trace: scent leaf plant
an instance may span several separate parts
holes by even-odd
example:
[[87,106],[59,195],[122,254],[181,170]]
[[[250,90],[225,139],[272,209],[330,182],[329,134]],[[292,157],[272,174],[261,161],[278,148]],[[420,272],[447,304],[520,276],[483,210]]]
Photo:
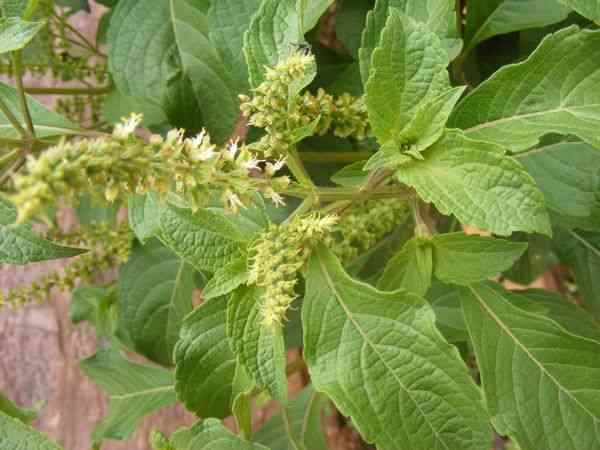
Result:
[[[148,438],[148,446],[158,450],[258,449],[327,450],[323,422],[335,416],[379,450],[484,450],[499,440],[521,450],[596,450],[600,448],[600,7],[598,0],[106,0],[97,43],[89,42],[67,19],[88,2],[3,0],[0,24],[0,50],[13,83],[0,83],[1,196],[0,201],[0,262],[10,265],[64,259],[66,265],[28,286],[2,290],[3,315],[34,302],[46,301],[58,290],[71,293],[70,320],[93,324],[102,346],[97,353],[80,362],[83,372],[108,393],[108,412],[90,437],[94,448],[131,437],[145,415],[181,402],[199,421],[168,435],[157,429]],[[0,395],[0,448],[55,449],[60,447],[29,426],[37,411],[20,408]],[[23,74],[41,70],[28,63],[34,46],[49,48],[48,72],[81,82],[82,88],[31,88],[24,85]],[[60,42],[86,50],[76,66],[52,56]],[[278,412],[260,427],[251,415],[267,399],[274,400]],[[66,230],[58,223],[56,210],[74,207],[81,225]],[[57,94],[56,112],[48,109],[27,93]],[[305,387],[299,392],[287,380],[302,373]],[[541,278],[550,289],[520,289]],[[117,266],[118,276],[106,277]]]

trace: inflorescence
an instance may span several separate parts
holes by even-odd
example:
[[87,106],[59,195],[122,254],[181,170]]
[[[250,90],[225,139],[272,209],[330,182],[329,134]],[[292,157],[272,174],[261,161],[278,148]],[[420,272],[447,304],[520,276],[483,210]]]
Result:
[[306,263],[314,247],[321,242],[327,243],[331,240],[330,233],[337,220],[337,216],[328,216],[320,217],[315,214],[302,217],[296,216],[288,223],[280,225],[271,224],[269,230],[262,234],[253,245],[251,249],[251,263],[248,283],[264,288],[264,295],[261,306],[263,325],[269,327],[280,325],[285,318],[286,313],[295,298],[295,287],[298,281],[298,273]]
[[182,130],[171,130],[165,138],[154,134],[147,143],[134,134],[141,120],[141,115],[135,114],[116,125],[112,134],[101,138],[72,141],[63,140],[57,145],[48,149],[38,157],[29,156],[26,175],[15,175],[16,194],[10,196],[18,211],[18,221],[23,222],[39,212],[43,206],[51,203],[62,197],[72,200],[83,193],[95,194],[99,187],[103,187],[106,199],[113,202],[120,194],[143,193],[153,189],[161,197],[171,190],[182,196],[194,210],[206,205],[210,201],[213,188],[219,190],[223,201],[228,209],[235,211],[250,202],[252,194],[258,191],[276,203],[283,202],[277,191],[285,189],[291,180],[285,176],[276,177],[275,173],[284,166],[283,159],[273,163],[266,163],[263,170],[257,157],[243,145],[233,142],[220,148],[211,143],[209,135],[203,131],[194,138],[184,138]]

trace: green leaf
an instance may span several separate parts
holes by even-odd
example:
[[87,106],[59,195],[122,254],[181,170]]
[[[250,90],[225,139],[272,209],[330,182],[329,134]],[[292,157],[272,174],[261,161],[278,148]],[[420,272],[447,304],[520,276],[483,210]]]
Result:
[[127,263],[122,266],[119,278],[119,335],[127,336],[126,341],[131,342],[137,352],[163,365],[173,365],[173,349],[178,339],[183,318],[192,310],[192,292],[194,288],[194,271],[191,266],[157,241],[153,240],[146,245],[135,247]]
[[13,225],[17,217],[16,209],[13,205],[0,197],[0,263],[23,265],[33,262],[45,261],[49,260],[74,257],[88,251],[84,249],[61,246],[43,238],[35,233],[29,224]]
[[105,286],[79,286],[73,292],[69,308],[69,318],[73,324],[77,324],[81,322],[86,321],[93,325],[98,336],[106,338],[112,337],[116,331],[118,321],[117,298],[114,285],[107,285]]
[[583,16],[597,23],[600,22],[600,3],[596,0],[558,0],[562,3],[570,7]]
[[[80,132],[78,125],[59,115],[49,110],[30,96],[26,96],[35,131],[38,138],[46,138],[54,136],[76,134]],[[25,121],[22,115],[20,107],[20,101],[18,91],[10,85],[0,82],[0,96],[7,106],[23,127],[26,127]],[[15,130],[11,122],[6,118],[4,114],[0,114],[0,137],[4,138],[19,139],[21,138],[20,134]]]
[[224,418],[230,414],[236,386],[234,382],[237,364],[236,358],[230,348],[226,327],[227,313],[227,297],[220,297],[204,303],[193,311],[184,321],[180,338],[175,348],[174,356],[176,364],[175,377],[175,388],[178,400],[184,403],[187,409],[202,417],[211,417]]
[[143,0],[120,0],[114,10],[107,36],[109,51],[109,65],[116,87],[123,95],[148,101],[160,106],[171,124],[182,127],[191,132],[199,129],[202,123],[199,108],[189,79],[183,69],[175,38],[169,0],[157,0],[150,2]]
[[402,15],[397,9],[391,9],[378,46],[373,50],[370,76],[366,84],[366,104],[373,133],[382,145],[392,140],[399,145],[408,143],[404,135],[405,129],[422,104],[446,91],[450,87],[447,69],[447,56],[438,37],[428,29],[426,24],[416,22],[410,18]]
[[[314,450],[328,450],[322,427],[322,412],[329,402],[327,396],[315,391],[312,385],[309,385],[298,394],[297,398],[290,402],[288,407],[291,425],[294,434],[307,449]],[[272,450],[288,450],[292,448],[288,440],[283,415],[280,413],[271,417],[253,436],[253,440],[266,446]]]
[[505,272],[504,276],[510,280],[525,286],[531,284],[544,273],[558,262],[556,257],[552,251],[551,246],[552,241],[546,236],[538,234],[530,234],[518,232],[513,234],[509,239],[513,241],[527,243],[527,249],[518,261],[516,261],[512,268]]
[[248,71],[243,50],[244,33],[248,30],[252,18],[260,7],[262,0],[246,0],[241,2],[237,0],[221,0],[212,2],[208,15],[210,39],[218,52],[225,67],[233,80],[234,86],[234,93],[240,94],[249,90]]
[[464,320],[460,304],[459,287],[442,283],[437,280],[433,282],[431,287],[427,293],[427,300],[431,305],[435,314],[436,320],[436,326],[447,341],[455,343],[470,341]]
[[527,249],[527,244],[489,237],[469,235],[459,232],[447,234],[439,234],[432,237],[434,265],[434,275],[442,282],[464,285],[486,280],[510,268]]
[[169,121],[162,107],[155,99],[127,96],[116,90],[107,95],[103,108],[103,115],[107,122],[112,123],[116,123],[120,122],[121,118],[130,116],[133,113],[143,113],[143,118],[141,125],[145,127],[149,127],[163,124]]
[[600,233],[595,233],[576,230],[558,230],[555,237],[555,246],[561,258],[567,262],[572,269],[575,276],[576,282],[583,297],[586,307],[598,318],[600,318]]
[[37,22],[33,22],[25,21],[15,17],[2,17],[0,20],[0,54],[20,50],[29,44],[29,43],[45,24],[43,21]]
[[80,365],[85,374],[109,393],[108,415],[96,426],[93,436],[97,442],[103,439],[126,439],[133,433],[141,420],[147,415],[162,408],[172,404],[176,402],[172,374],[166,370],[158,367],[138,364],[131,362],[124,358],[116,351],[112,349],[98,351],[95,355],[82,361]]
[[532,179],[518,162],[511,158],[502,154],[502,149],[494,144],[468,139],[459,130],[447,130],[440,140],[424,153],[425,160],[408,162],[395,175],[399,181],[415,188],[418,194],[426,201],[434,203],[437,209],[444,214],[454,214],[462,223],[474,225],[500,235],[508,235],[515,231],[539,232],[550,235],[551,231],[543,196]]
[[338,5],[338,9],[336,13],[335,28],[337,37],[342,41],[345,47],[352,55],[356,59],[358,59],[358,52],[361,45],[361,38],[363,30],[365,26],[367,13],[372,9],[372,1],[358,0],[345,0],[342,4]]
[[161,208],[160,217],[160,236],[162,241],[180,256],[185,259],[199,271],[213,272],[233,261],[245,254],[246,240],[250,236],[244,236],[232,220],[223,214],[207,209],[202,209],[193,214],[190,210],[167,204]]
[[128,197],[128,214],[129,224],[138,240],[144,244],[149,239],[157,235],[160,229],[160,209],[157,198],[151,192],[144,195],[133,194]]
[[29,426],[24,424],[20,421],[5,414],[0,411],[0,448],[11,450],[17,450],[21,449],[32,450],[63,450],[58,446],[52,442],[35,429]]
[[257,87],[264,79],[265,67],[272,67],[283,57],[290,54],[294,50],[294,46],[303,43],[303,32],[299,29],[300,23],[296,6],[296,0],[263,0],[260,8],[252,19],[249,28],[244,36],[244,45],[243,49],[248,67],[250,86]]
[[245,441],[233,434],[216,419],[208,419],[201,422],[198,422],[189,429],[182,429],[173,434],[172,439],[172,444],[175,450],[269,450],[268,448],[256,443]]
[[[443,0],[377,0],[374,8],[367,16],[366,24],[362,38],[362,46],[359,52],[360,70],[363,83],[366,84],[370,74],[371,59],[373,51],[380,41],[381,32],[387,21],[390,7],[397,8],[403,15],[423,24],[425,29],[437,34],[446,51],[446,64],[460,53],[461,44],[456,27],[455,21],[454,2]],[[415,41],[419,41],[420,37]]]
[[352,279],[344,272],[339,262],[329,251],[322,247],[313,253],[308,268],[306,293],[302,310],[305,348],[304,356],[316,389],[329,395],[343,415],[349,416],[367,442],[374,442],[379,450],[446,449],[480,450],[489,446],[491,432],[481,394],[471,378],[456,349],[445,341],[435,327],[435,317],[429,305],[418,296],[401,291],[381,292],[368,285]]
[[233,350],[259,388],[268,390],[271,396],[281,401],[285,401],[287,397],[286,359],[283,333],[281,327],[267,327],[262,324],[263,318],[261,309],[263,290],[252,287],[239,287],[231,296],[228,306],[227,325],[227,332]]
[[535,146],[543,135],[550,133],[573,134],[595,147],[600,147],[600,137],[597,130],[600,125],[600,91],[595,89],[600,71],[600,65],[581,64],[581,61],[596,61],[600,50],[600,31],[580,30],[576,25],[547,36],[527,60],[521,63],[505,66],[471,92],[457,107],[450,119],[448,126],[462,128],[469,137],[497,143],[503,145],[512,152],[519,152]]
[[331,177],[332,182],[341,186],[356,187],[362,185],[367,180],[368,176],[364,169],[365,165],[365,161],[357,161],[342,168]]
[[189,0],[170,0],[174,31],[184,71],[189,78],[199,106],[203,113],[204,122],[213,139],[219,143],[225,142],[233,133],[235,124],[240,116],[238,94],[233,78],[210,39],[206,27],[207,16]]
[[468,53],[479,43],[494,36],[532,28],[539,28],[559,22],[567,18],[569,9],[561,5],[556,0],[480,0],[471,4],[467,9],[467,17],[465,31],[465,48],[464,53]]
[[232,414],[243,438],[248,439],[252,436],[252,394],[255,387],[255,383],[241,364],[237,364],[233,382],[232,397]]
[[[24,409],[19,407],[8,398],[0,392],[0,415],[4,414],[18,420],[24,424],[29,424],[33,421],[37,419],[38,415],[38,411],[31,409]],[[2,433],[0,429],[0,435]]]
[[96,196],[86,194],[79,197],[78,202],[75,208],[76,210],[77,218],[82,226],[89,227],[100,223],[111,224],[115,224],[117,219],[117,215],[121,206],[120,201],[107,202],[102,195]]
[[248,279],[248,268],[246,258],[240,258],[219,269],[208,282],[202,291],[203,299],[208,300],[228,294],[234,290],[239,286],[246,283]]
[[518,159],[532,176],[545,196],[547,207],[554,222],[564,227],[592,230],[600,230],[600,161],[600,151],[586,144],[574,142],[564,142],[538,148],[518,155]]
[[427,292],[431,284],[431,280],[433,268],[433,263],[432,248],[429,240],[420,238],[413,238],[404,245],[401,250],[390,259],[386,265],[383,273],[377,284],[377,288],[381,290],[390,291],[401,289],[422,296]]
[[[318,23],[321,17],[329,8],[333,4],[335,0],[304,0],[305,8],[303,12],[303,21],[304,33],[314,28]],[[302,2],[302,0],[297,0],[298,2]]]
[[542,316],[522,311],[509,303],[502,293],[484,285],[474,285],[462,292],[461,297],[463,311],[475,351],[488,406],[498,432],[513,437],[522,448],[534,450],[590,449],[600,447],[600,433],[597,425],[600,420],[600,369],[597,356],[600,351],[600,343],[568,333],[555,322]]

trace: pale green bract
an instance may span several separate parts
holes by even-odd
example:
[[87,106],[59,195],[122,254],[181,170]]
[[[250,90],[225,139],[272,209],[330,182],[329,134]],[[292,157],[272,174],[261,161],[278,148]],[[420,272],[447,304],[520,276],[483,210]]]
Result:
[[576,336],[566,331],[555,322],[540,315],[525,312],[511,305],[502,293],[483,285],[474,285],[462,291],[462,307],[475,351],[488,406],[498,433],[512,436],[523,449],[534,450],[588,450],[600,447],[600,364],[597,357],[600,351],[600,342]]
[[93,356],[84,360],[80,364],[83,372],[108,392],[109,401],[108,414],[95,428],[93,436],[96,441],[104,439],[125,439],[131,435],[141,420],[147,415],[157,410],[172,404],[176,401],[172,374],[167,370],[154,366],[143,365],[131,362],[124,358],[114,349],[101,350]]
[[426,201],[431,202],[444,214],[454,214],[462,223],[474,225],[500,235],[509,235],[515,231],[537,232],[551,235],[551,230],[543,196],[532,179],[517,161],[503,154],[503,149],[495,144],[469,139],[459,130],[447,130],[440,140],[423,153],[424,160],[407,162],[397,171],[395,176],[399,181],[415,188],[420,197]]
[[304,356],[316,389],[329,395],[343,414],[350,417],[364,438],[376,444],[379,450],[410,450],[418,448],[480,450],[488,446],[491,432],[481,394],[471,378],[456,349],[446,342],[435,327],[435,317],[431,308],[421,297],[401,291],[383,292],[349,277],[333,254],[322,247],[313,253],[308,267],[306,292],[302,312],[304,331]]
[[600,92],[597,88],[600,77],[600,66],[594,63],[600,58],[600,31],[580,30],[576,25],[547,36],[525,62],[503,67],[472,91],[456,108],[449,121],[449,126],[463,129],[468,137],[497,143],[514,152],[520,152],[536,145],[541,137],[549,133],[569,134],[577,136],[596,148],[600,148],[600,138],[598,132],[600,125]]

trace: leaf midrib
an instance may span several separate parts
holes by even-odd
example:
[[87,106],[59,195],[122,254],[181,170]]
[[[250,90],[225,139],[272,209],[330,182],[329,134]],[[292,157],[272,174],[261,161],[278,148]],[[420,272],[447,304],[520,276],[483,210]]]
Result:
[[426,415],[421,408],[419,404],[413,397],[411,392],[396,375],[395,371],[388,365],[386,360],[379,352],[373,343],[368,338],[354,318],[351,312],[345,305],[341,295],[336,288],[334,283],[320,255],[317,255],[320,268],[331,291],[351,322],[367,344],[371,347],[386,369],[390,372],[401,387],[407,394],[435,436],[438,442],[442,443],[445,449],[451,450],[441,438],[438,432],[433,426]]
[[[498,325],[530,359],[535,365],[539,367],[540,371],[550,379],[555,384],[558,389],[564,393],[596,422],[600,421],[600,418],[597,417],[582,404],[580,402],[576,397],[572,396],[570,391],[568,390],[551,374],[547,370],[540,361],[538,361],[535,357],[526,347],[487,305],[479,295],[478,292],[473,289],[470,285],[469,289],[481,306]],[[497,295],[494,291],[493,295]]]
[[138,391],[131,393],[119,395],[109,395],[109,399],[113,400],[122,400],[148,395],[164,392],[173,391],[174,393],[174,385],[165,386]]
[[578,109],[585,109],[598,107],[600,109],[600,103],[596,103],[594,104],[584,105],[573,107],[563,107],[531,113],[513,115],[509,117],[505,117],[480,124],[473,127],[464,129],[466,134],[475,132],[514,121],[540,116],[562,112],[569,112],[575,114]]

